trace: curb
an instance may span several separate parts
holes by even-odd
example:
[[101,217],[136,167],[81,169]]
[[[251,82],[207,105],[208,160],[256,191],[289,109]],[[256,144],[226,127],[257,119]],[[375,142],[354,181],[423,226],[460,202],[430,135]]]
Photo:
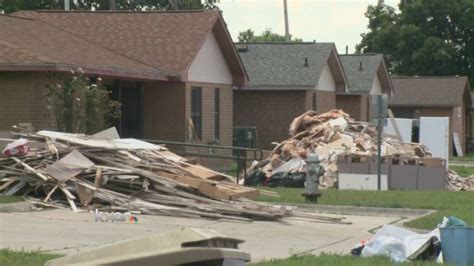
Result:
[[298,204],[273,204],[276,205],[280,205],[286,207],[296,207],[303,211],[310,211],[314,212],[331,214],[346,215],[378,216],[399,217],[415,217],[424,216],[435,212],[435,210],[425,209],[392,208],[367,207],[349,206],[327,205]]
[[0,213],[22,212],[27,212],[32,211],[32,204],[29,202],[23,201],[25,202],[20,202],[10,203],[0,204]]

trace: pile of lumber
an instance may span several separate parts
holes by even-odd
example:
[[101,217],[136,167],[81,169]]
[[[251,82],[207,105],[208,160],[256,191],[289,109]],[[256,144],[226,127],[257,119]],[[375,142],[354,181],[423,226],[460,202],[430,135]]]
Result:
[[[280,143],[275,142],[276,146],[267,159],[251,166],[247,171],[250,177],[257,172],[264,175],[267,180],[271,179],[273,175],[280,173],[306,173],[304,161],[309,153],[316,153],[321,161],[321,165],[325,168],[325,173],[320,182],[320,187],[333,187],[336,181],[337,163],[337,155],[360,155],[369,156],[377,154],[377,129],[369,123],[356,121],[350,118],[348,114],[337,108],[326,113],[318,114],[314,111],[309,111],[295,118],[290,125],[289,132],[289,138]],[[398,157],[401,162],[411,159],[432,157],[424,145],[416,143],[403,143],[394,138],[383,136],[382,143],[382,156]]]
[[456,191],[463,191],[461,190],[470,191],[474,191],[474,175],[472,175],[468,177],[462,177],[458,175],[455,171],[451,170],[449,170],[448,174],[446,177],[446,188],[447,190]]
[[226,219],[243,221],[260,220],[277,220],[282,218],[295,216],[327,222],[342,222],[342,218],[331,218],[300,213],[284,208],[256,202],[251,200],[259,195],[259,190],[238,185],[231,181],[232,177],[218,173],[200,165],[191,164],[186,159],[171,152],[164,147],[135,139],[120,139],[114,129],[109,129],[91,136],[80,134],[72,134],[49,131],[42,131],[35,133],[23,131],[12,133],[21,138],[21,152],[12,148],[0,156],[0,192],[4,195],[21,195],[38,206],[62,208],[70,208],[74,211],[82,209],[91,210],[138,211],[144,214],[205,218]]

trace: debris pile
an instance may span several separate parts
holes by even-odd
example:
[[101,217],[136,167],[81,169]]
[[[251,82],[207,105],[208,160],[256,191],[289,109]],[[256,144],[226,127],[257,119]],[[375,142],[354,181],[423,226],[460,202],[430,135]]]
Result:
[[255,202],[251,200],[259,195],[259,190],[241,186],[230,181],[231,177],[221,174],[199,165],[190,164],[186,159],[171,152],[164,147],[135,139],[120,139],[115,129],[109,129],[91,136],[80,134],[72,134],[49,131],[41,131],[37,133],[25,132],[12,133],[23,138],[20,142],[23,146],[28,145],[27,152],[14,154],[3,152],[7,155],[0,155],[0,192],[4,195],[21,195],[34,204],[45,207],[69,208],[76,211],[82,206],[89,210],[98,209],[108,211],[138,211],[144,214],[238,220],[242,221],[261,220],[276,220],[286,217],[297,217],[328,222],[337,222],[344,223],[341,218],[332,218],[296,212],[288,209]]
[[458,175],[455,171],[451,170],[449,170],[447,175],[446,178],[446,188],[447,190],[456,191],[460,191],[464,190],[468,191],[470,190],[474,190],[474,175],[472,175],[468,177],[462,177]]
[[[377,150],[376,128],[369,123],[355,121],[341,110],[336,109],[318,115],[315,111],[309,111],[295,118],[290,125],[289,134],[290,138],[278,144],[268,158],[252,165],[248,170],[249,174],[246,179],[247,185],[262,184],[273,186],[285,185],[292,186],[303,186],[306,171],[304,160],[309,153],[314,152],[318,155],[322,165],[325,169],[324,177],[320,181],[320,187],[333,187],[336,180],[337,165],[336,160],[338,155],[375,155]],[[382,146],[382,156],[396,157],[402,163],[406,160],[417,158],[426,158],[432,156],[424,145],[416,143],[403,143],[396,139],[383,135]]]

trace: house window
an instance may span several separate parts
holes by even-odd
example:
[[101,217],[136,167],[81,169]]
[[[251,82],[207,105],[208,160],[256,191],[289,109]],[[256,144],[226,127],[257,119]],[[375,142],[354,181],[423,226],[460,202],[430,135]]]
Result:
[[191,87],[191,117],[197,136],[198,139],[201,139],[202,133],[202,88],[200,87]]
[[214,95],[214,135],[216,140],[219,140],[220,138],[220,90],[219,88],[215,88]]
[[313,93],[312,98],[312,108],[315,112],[316,111],[317,99],[317,94],[315,93]]

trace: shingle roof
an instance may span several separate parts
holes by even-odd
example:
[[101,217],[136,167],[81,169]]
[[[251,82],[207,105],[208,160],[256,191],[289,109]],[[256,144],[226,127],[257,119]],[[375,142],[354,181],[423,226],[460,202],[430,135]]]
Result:
[[349,88],[348,88],[350,92],[370,92],[375,78],[377,74],[379,67],[383,60],[383,54],[362,54],[358,55],[352,54],[354,55],[340,55],[340,58],[349,83]]
[[395,91],[395,95],[389,99],[389,105],[394,106],[455,106],[459,105],[463,102],[465,93],[471,94],[467,85],[468,83],[467,77],[442,76],[434,77],[399,77],[393,76],[392,79]]
[[13,14],[16,16],[36,19],[75,35],[92,43],[129,57],[156,68],[171,75],[178,75],[183,74],[194,59],[219,16],[219,11],[174,12],[85,12],[77,11],[73,12],[57,11],[20,11]]
[[[249,77],[249,81],[248,86],[309,86],[314,87],[318,82],[323,68],[329,57],[331,52],[334,48],[334,44],[330,43],[254,43],[247,43],[243,44],[238,44],[240,55]],[[304,66],[305,62],[305,58],[308,58],[308,67]]]
[[4,15],[0,15],[0,26],[1,30],[0,39],[0,69],[20,67],[28,67],[32,69],[42,67],[49,67],[48,71],[60,68],[67,71],[67,68],[73,69],[81,67],[86,69],[93,73],[101,73],[114,71],[128,77],[147,78],[156,78],[162,75],[158,70],[130,58],[115,53],[107,49],[94,45],[89,42],[35,20],[27,19]]

